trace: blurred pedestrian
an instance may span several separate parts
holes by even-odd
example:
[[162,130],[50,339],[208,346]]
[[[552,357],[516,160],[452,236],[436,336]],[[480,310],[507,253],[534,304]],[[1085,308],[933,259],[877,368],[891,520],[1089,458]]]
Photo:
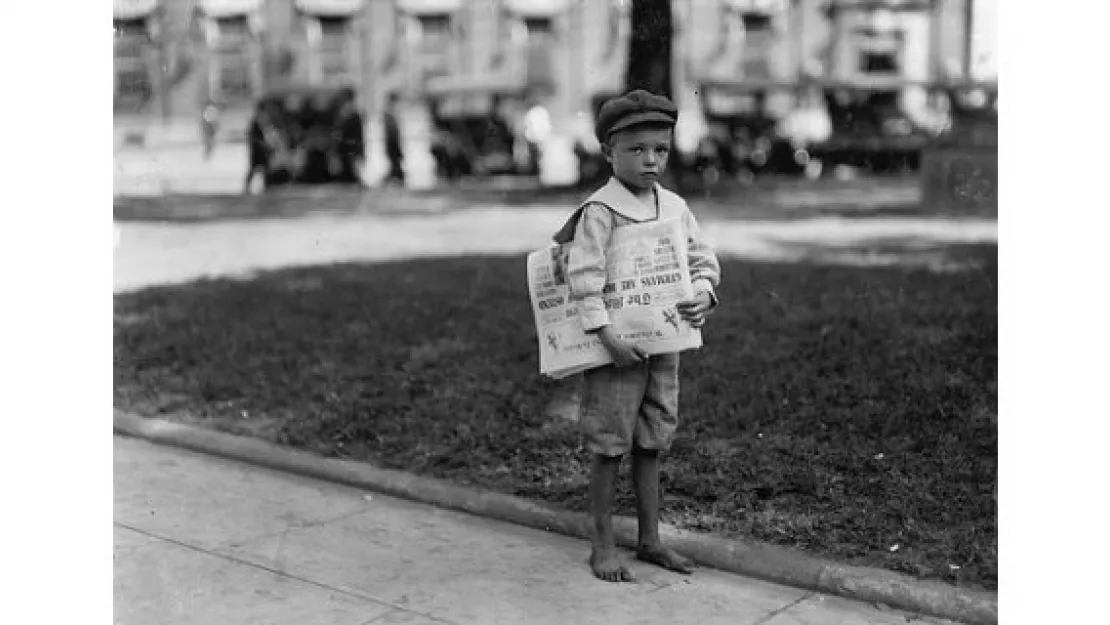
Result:
[[542,146],[551,134],[552,128],[550,113],[535,97],[529,97],[528,107],[522,118],[521,125],[521,134],[523,138],[522,151],[518,150],[518,165],[522,165],[526,174],[536,174],[539,170],[539,163],[542,152]]
[[404,155],[401,130],[398,117],[399,94],[395,93],[390,93],[387,98],[386,105],[382,118],[386,156],[389,162],[389,170],[384,182],[387,184],[395,180],[403,186],[405,181],[405,175],[403,167],[403,161]]
[[296,181],[308,184],[321,184],[333,180],[333,169],[338,170],[338,144],[332,132],[335,126],[336,111],[333,105],[332,94],[325,92],[319,92],[312,95],[305,104],[302,110],[302,121],[304,129],[304,138],[300,146],[304,154],[305,162]]
[[487,168],[502,173],[511,173],[515,171],[512,152],[513,146],[513,132],[511,124],[511,111],[500,94],[492,96],[488,121],[488,125],[485,131],[485,141],[484,150],[488,164]]
[[291,182],[296,175],[298,165],[294,150],[284,129],[284,117],[277,104],[264,101],[258,103],[251,120],[248,132],[248,152],[249,162],[244,187],[244,193],[249,195],[253,179],[261,173],[264,188]]
[[338,128],[339,144],[339,171],[337,175],[338,180],[345,183],[362,184],[361,172],[365,161],[365,147],[363,119],[357,108],[357,95],[353,89],[347,88],[341,91]]
[[249,123],[248,134],[248,165],[246,177],[244,183],[243,193],[248,195],[251,191],[251,185],[256,176],[260,174],[263,178],[265,187],[266,174],[269,164],[269,148],[263,128],[267,123],[265,106],[263,102],[258,102]]
[[209,160],[214,149],[219,126],[220,109],[214,104],[210,102],[203,108],[201,118],[201,127],[203,146],[203,151],[205,160]]

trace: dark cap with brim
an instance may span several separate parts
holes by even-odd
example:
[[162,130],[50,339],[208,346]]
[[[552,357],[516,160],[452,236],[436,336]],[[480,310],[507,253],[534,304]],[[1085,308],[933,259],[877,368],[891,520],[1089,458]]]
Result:
[[652,94],[643,90],[636,90],[608,101],[600,109],[595,126],[596,136],[601,143],[605,143],[613,133],[635,126],[646,124],[657,124],[673,127],[677,121],[677,107],[665,96]]

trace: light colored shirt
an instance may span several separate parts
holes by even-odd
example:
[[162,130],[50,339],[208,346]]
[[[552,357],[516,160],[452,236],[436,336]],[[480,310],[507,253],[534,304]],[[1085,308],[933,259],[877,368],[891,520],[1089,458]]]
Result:
[[651,207],[640,200],[615,178],[611,178],[607,184],[591,196],[571,217],[554,239],[559,243],[571,242],[567,263],[567,276],[572,300],[577,302],[580,317],[585,331],[592,332],[611,323],[601,295],[606,282],[606,254],[613,231],[617,228],[648,221],[680,218],[687,240],[689,268],[695,294],[705,292],[709,294],[714,306],[718,302],[715,291],[720,279],[720,265],[712,248],[704,239],[693,214],[680,196],[656,184],[654,190],[656,200]]

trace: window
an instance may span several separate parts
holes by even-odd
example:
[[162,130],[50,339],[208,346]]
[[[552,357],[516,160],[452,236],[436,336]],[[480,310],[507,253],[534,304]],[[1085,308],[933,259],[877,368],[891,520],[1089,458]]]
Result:
[[749,33],[759,31],[767,32],[772,30],[772,21],[770,15],[763,13],[745,13],[742,17],[743,24],[746,32]]
[[421,35],[418,51],[423,69],[425,79],[450,74],[450,62],[452,51],[452,24],[450,15],[443,14],[420,15]]
[[433,15],[424,15],[420,17],[422,32],[421,42],[424,47],[430,49],[437,49],[445,51],[450,42],[451,34],[451,20],[449,14],[435,14]]
[[320,17],[319,20],[322,33],[325,37],[332,36],[345,36],[349,31],[349,19],[345,17]]
[[114,33],[117,38],[134,38],[149,39],[149,31],[147,27],[145,19],[131,19],[129,20],[114,20]]
[[525,18],[524,23],[530,39],[534,37],[547,37],[553,35],[553,26],[551,20],[547,18]]
[[555,36],[552,21],[546,18],[526,18],[524,22],[527,34],[526,63],[526,82],[531,87],[539,89],[553,89],[555,82],[553,62],[551,57],[555,42]]
[[222,53],[215,59],[218,64],[217,75],[218,89],[226,96],[233,97],[250,97],[253,92],[253,85],[250,62],[246,54],[230,53]]
[[774,52],[775,39],[770,16],[764,13],[745,13],[742,17],[745,32],[742,65],[743,76],[752,78],[771,79],[771,66],[770,57]]
[[236,15],[238,16],[223,17],[217,18],[216,23],[221,38],[245,38],[249,36],[250,32],[246,15]]
[[315,53],[319,64],[321,78],[328,81],[346,79],[351,70],[348,55],[351,32],[349,19],[345,17],[319,17],[318,21],[320,37],[318,48]]
[[115,57],[117,61],[124,60],[141,60],[144,56],[144,52],[147,47],[147,43],[143,40],[131,38],[122,38],[116,40],[114,48],[115,52]]
[[248,68],[242,65],[231,65],[221,67],[220,72],[220,88],[222,92],[228,95],[239,96],[249,96],[251,93],[251,85],[250,74]]
[[895,73],[899,72],[899,66],[897,56],[894,52],[877,52],[863,51],[860,55],[860,71],[864,73]]
[[348,18],[320,18],[321,45],[321,49],[331,52],[344,52],[348,38],[350,32],[348,27],[349,23]]
[[131,59],[138,60],[143,58],[145,49],[152,44],[145,21],[141,20],[116,20],[114,24],[114,52],[116,60]]
[[896,74],[901,72],[900,54],[905,45],[905,34],[900,30],[877,31],[871,28],[864,28],[856,31],[859,52],[858,61],[858,68],[861,73],[870,74]]
[[127,67],[116,71],[116,97],[129,100],[136,99],[144,100],[150,98],[153,93],[153,86],[148,72],[142,67]]
[[153,95],[153,84],[145,60],[147,50],[153,45],[145,19],[134,19],[132,20],[114,20],[114,46],[115,98],[126,101],[145,101]]
[[350,72],[349,65],[345,56],[338,54],[325,54],[321,56],[320,64],[322,77],[328,80],[333,80],[346,78]]

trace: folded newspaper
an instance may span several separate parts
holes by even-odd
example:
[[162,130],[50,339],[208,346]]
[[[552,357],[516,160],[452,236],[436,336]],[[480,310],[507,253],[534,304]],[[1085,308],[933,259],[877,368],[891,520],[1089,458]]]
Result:
[[[686,239],[679,218],[622,227],[614,231],[607,257],[607,282],[603,291],[603,299],[613,328],[620,337],[637,345],[649,354],[671,353],[702,347],[701,331],[689,325],[678,312],[676,304],[691,299],[693,295],[688,263]],[[527,265],[529,289],[536,324],[540,358],[540,373],[558,379],[613,362],[596,335],[584,332],[576,303],[572,302],[566,278],[568,244],[552,245],[529,254]]]

